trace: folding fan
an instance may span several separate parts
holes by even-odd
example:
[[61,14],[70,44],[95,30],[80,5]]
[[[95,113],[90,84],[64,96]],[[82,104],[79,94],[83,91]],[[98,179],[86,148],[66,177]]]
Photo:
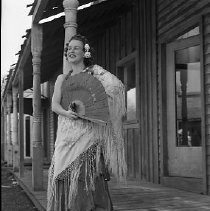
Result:
[[79,117],[88,120],[99,123],[108,123],[110,119],[109,116],[108,98],[104,88],[100,81],[96,78],[90,74],[86,72],[82,73],[80,73],[73,76],[70,76],[66,81],[65,91],[62,94],[61,105],[66,109],[70,109],[70,108],[77,113]]

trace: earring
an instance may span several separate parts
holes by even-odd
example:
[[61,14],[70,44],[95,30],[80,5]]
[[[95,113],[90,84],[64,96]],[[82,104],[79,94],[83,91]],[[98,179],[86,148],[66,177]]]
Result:
[[90,48],[89,44],[85,44],[84,49],[85,47],[85,52],[84,57],[87,58],[91,58],[91,53],[89,52]]

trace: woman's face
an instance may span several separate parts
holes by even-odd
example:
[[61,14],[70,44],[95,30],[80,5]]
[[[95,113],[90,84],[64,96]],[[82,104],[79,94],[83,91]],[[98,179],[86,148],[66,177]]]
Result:
[[67,53],[67,58],[70,63],[79,64],[77,63],[83,62],[84,58],[84,49],[83,51],[84,45],[83,47],[83,42],[82,42],[78,40],[73,40],[69,43]]

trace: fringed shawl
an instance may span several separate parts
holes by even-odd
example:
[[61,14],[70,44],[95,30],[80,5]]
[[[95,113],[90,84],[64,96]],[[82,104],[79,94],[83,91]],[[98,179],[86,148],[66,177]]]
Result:
[[[101,150],[104,156],[106,166],[107,165],[109,170],[116,178],[121,179],[126,176],[127,168],[125,161],[124,142],[122,132],[122,119],[125,114],[125,99],[124,86],[121,81],[109,72],[97,65],[94,65],[92,69],[93,76],[100,80],[105,89],[108,99],[109,108],[111,123],[105,126],[82,120],[74,120],[58,115],[58,123],[57,136],[55,144],[55,149],[51,165],[49,170],[47,204],[47,211],[54,210],[61,210],[60,198],[63,191],[65,194],[65,209],[73,209],[74,205],[74,199],[77,193],[77,186],[81,167],[85,161],[86,171],[85,178],[90,178],[88,183],[86,179],[86,190],[94,190],[94,177],[100,173],[99,163]],[[60,187],[59,183],[60,179],[64,182],[64,186]],[[92,169],[88,174],[87,168]],[[96,161],[96,165],[93,164],[94,160]]]

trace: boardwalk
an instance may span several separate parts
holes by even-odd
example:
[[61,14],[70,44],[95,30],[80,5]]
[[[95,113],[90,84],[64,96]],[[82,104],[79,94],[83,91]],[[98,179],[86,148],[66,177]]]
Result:
[[[183,191],[171,188],[164,187],[160,185],[153,184],[147,183],[142,183],[130,182],[118,184],[114,181],[109,182],[110,191],[113,201],[115,211],[168,211],[173,210],[182,211],[205,211],[210,210],[210,196],[201,195]],[[33,201],[39,210],[44,211],[46,207],[46,191],[33,192],[32,188],[31,177],[31,170],[26,170],[24,176],[21,180],[17,178],[19,180],[20,184],[25,190],[29,196]],[[44,170],[44,185],[45,191],[47,186],[47,170]]]

